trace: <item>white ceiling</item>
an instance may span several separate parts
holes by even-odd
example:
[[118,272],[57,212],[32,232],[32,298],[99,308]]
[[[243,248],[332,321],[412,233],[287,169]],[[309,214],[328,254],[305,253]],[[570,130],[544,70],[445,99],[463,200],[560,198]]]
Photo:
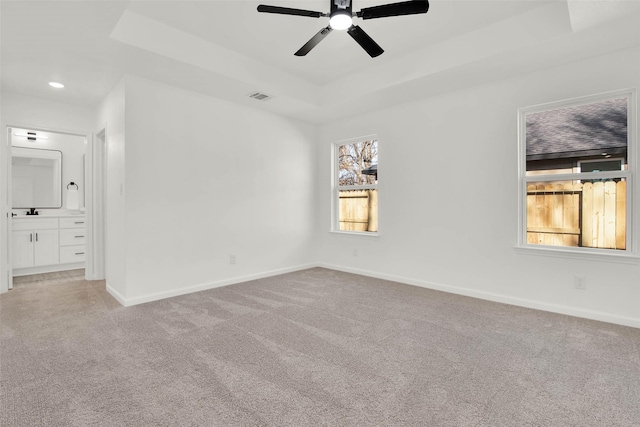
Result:
[[[556,65],[633,46],[640,46],[640,2],[635,0],[547,0],[433,0],[428,14],[369,20],[355,20],[386,52],[373,60],[344,32],[334,31],[304,58],[292,54],[328,23],[327,19],[257,13],[259,3],[327,12],[330,0],[196,1],[10,1],[0,1],[1,90],[95,107],[124,74],[132,74],[315,123],[322,123],[352,115]],[[394,1],[354,0],[354,10]],[[274,96],[263,103],[246,97],[255,90]],[[46,84],[51,80],[63,82],[67,88],[55,91]]]

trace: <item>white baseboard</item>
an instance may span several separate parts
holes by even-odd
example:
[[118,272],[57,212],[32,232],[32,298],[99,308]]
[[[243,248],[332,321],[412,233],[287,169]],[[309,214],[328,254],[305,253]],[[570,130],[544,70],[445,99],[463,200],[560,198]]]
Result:
[[307,269],[319,266],[313,263],[272,270],[264,272],[230,278],[208,283],[193,285],[161,292],[150,294],[132,298],[125,298],[107,284],[107,291],[121,304],[126,307],[191,293],[245,282],[279,275],[283,274]]
[[487,300],[502,303],[572,316],[638,328],[640,328],[640,319],[616,315],[609,313],[557,304],[553,304],[488,292],[430,282],[406,277],[374,272],[368,270],[364,270],[325,263],[318,263],[317,266],[329,269],[371,277],[435,290]]
[[122,305],[126,307],[127,303],[126,298],[125,298],[117,291],[110,286],[107,281],[106,285],[106,289],[108,293],[112,296]]

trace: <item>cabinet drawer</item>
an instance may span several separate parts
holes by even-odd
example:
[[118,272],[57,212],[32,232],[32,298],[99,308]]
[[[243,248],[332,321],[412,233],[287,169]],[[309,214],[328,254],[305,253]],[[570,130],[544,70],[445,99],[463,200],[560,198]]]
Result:
[[76,245],[74,246],[66,246],[60,247],[60,263],[68,263],[83,262],[85,259],[85,245]]
[[83,227],[78,229],[60,229],[60,246],[81,245],[85,245],[85,231]]
[[78,217],[76,218],[60,218],[60,228],[84,228],[85,226],[86,221],[85,217]]
[[25,218],[15,219],[15,217],[12,221],[12,230],[17,231],[31,230],[50,229],[58,229],[58,218]]

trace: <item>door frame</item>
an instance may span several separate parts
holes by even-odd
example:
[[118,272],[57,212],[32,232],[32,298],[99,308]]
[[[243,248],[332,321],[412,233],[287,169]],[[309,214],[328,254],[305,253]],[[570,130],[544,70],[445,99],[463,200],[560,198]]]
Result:
[[13,278],[11,266],[11,252],[12,242],[11,233],[12,227],[11,214],[11,165],[11,127],[2,124],[2,143],[0,143],[0,170],[4,172],[0,174],[0,293],[4,293],[13,288]]
[[[86,172],[86,187],[89,191],[84,202],[87,207],[88,227],[89,228],[87,246],[92,249],[87,254],[92,266],[91,270],[86,270],[86,280],[102,280],[106,278],[106,245],[106,195],[107,153],[107,128],[105,124],[101,129],[94,133],[91,143],[87,145],[86,161],[90,166]],[[89,201],[92,208],[89,212]]]
[[[11,262],[11,233],[12,227],[11,210],[11,164],[12,128],[18,128],[83,137],[85,142],[85,203],[87,223],[87,256],[85,262],[85,279],[90,280],[104,279],[104,234],[95,232],[104,229],[104,208],[103,204],[104,184],[104,136],[107,134],[103,132],[102,149],[94,150],[94,146],[98,138],[94,138],[94,134],[70,130],[54,129],[28,124],[14,124],[2,123],[5,143],[0,143],[0,167],[6,173],[0,174],[0,242],[4,242],[0,246],[0,293],[6,292],[13,287],[13,276]],[[99,161],[102,166],[100,175],[94,177],[95,160],[94,151],[98,152],[101,157]],[[97,191],[102,199],[96,199],[95,195]]]

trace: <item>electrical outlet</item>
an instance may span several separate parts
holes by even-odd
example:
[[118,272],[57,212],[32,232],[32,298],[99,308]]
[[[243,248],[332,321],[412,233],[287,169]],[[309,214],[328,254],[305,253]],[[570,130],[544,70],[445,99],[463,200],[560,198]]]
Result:
[[574,276],[574,287],[577,289],[585,290],[586,288],[586,278],[583,276]]
[[236,255],[230,255],[229,258],[229,263],[232,265],[236,264]]

